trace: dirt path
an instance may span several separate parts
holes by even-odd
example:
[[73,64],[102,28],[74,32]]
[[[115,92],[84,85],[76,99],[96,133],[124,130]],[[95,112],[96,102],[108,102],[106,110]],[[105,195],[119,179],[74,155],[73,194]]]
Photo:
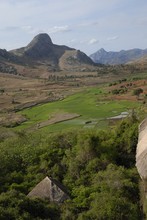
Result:
[[80,117],[80,115],[75,113],[59,113],[55,115],[50,119],[46,121],[41,122],[32,127],[31,126],[31,130],[36,130],[44,127],[50,125],[65,121],[70,120],[75,118]]

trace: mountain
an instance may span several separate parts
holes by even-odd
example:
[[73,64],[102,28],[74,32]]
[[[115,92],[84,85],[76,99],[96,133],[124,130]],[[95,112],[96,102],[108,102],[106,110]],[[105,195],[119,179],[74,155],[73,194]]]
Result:
[[72,50],[71,48],[64,46],[60,46],[53,44],[51,39],[48,34],[44,33],[45,34],[39,34],[36,36],[34,38],[26,47],[18,48],[20,49],[11,50],[10,53],[20,57],[25,58],[26,61],[28,57],[29,60],[35,61],[48,60],[49,62],[53,62],[57,63],[57,62],[61,55],[62,56],[66,49],[67,50]]
[[33,40],[25,47],[9,51],[10,54],[14,56],[19,58],[19,60],[26,62],[24,63],[42,64],[50,66],[50,70],[61,70],[68,69],[72,70],[73,68],[79,70],[84,67],[88,65],[93,66],[95,66],[95,64],[87,55],[80,51],[66,46],[53,44],[52,40],[51,39],[48,34],[44,33],[36,35]]
[[129,62],[140,58],[146,55],[147,55],[147,49],[144,50],[140,49],[123,50],[122,50],[118,52],[114,52],[112,51],[108,52],[101,48],[101,49],[94,53],[90,55],[90,57],[95,63],[106,64],[114,65],[117,64],[124,64]]

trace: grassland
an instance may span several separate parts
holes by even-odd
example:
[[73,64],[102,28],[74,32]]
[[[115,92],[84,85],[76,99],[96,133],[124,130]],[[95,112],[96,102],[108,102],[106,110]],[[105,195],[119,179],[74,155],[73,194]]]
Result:
[[71,113],[71,114],[75,113],[81,116],[74,119],[63,121],[65,120],[61,120],[61,122],[50,124],[52,125],[45,126],[39,129],[47,130],[51,132],[55,131],[59,131],[62,129],[81,127],[88,127],[90,128],[95,126],[99,128],[105,127],[109,124],[107,118],[118,115],[122,112],[127,111],[127,112],[131,109],[137,108],[141,105],[137,102],[124,100],[118,101],[111,98],[105,89],[98,87],[92,88],[85,88],[83,91],[70,96],[61,101],[58,101],[41,105],[24,110],[18,113],[25,116],[28,120],[24,123],[15,129],[19,130],[26,129],[31,129],[35,128],[38,123],[42,123],[53,118],[56,118],[56,115],[63,113]]
[[[119,115],[122,112],[131,110],[132,109],[138,109],[146,101],[147,87],[146,72],[138,74],[137,73],[124,75],[120,74],[116,75],[111,74],[99,76],[94,76],[92,71],[92,77],[89,77],[88,73],[77,73],[73,78],[72,75],[64,75],[60,73],[62,75],[61,79],[55,80],[32,78],[28,78],[20,76],[12,76],[1,74],[0,79],[0,85],[3,91],[0,95],[0,124],[4,127],[12,127],[21,124],[11,130],[16,131],[25,129],[29,131],[34,130],[44,131],[46,130],[50,132],[58,131],[70,128],[81,128],[79,127],[91,128],[95,127],[100,128],[106,128],[111,123],[107,118]],[[132,91],[138,88],[143,88],[143,93],[139,100],[134,96],[132,95]],[[126,92],[119,94],[112,94],[113,90],[122,91]],[[80,116],[72,119],[71,115],[75,114]],[[13,112],[16,110],[25,109],[21,111],[17,112],[18,116]],[[35,106],[24,109],[25,105],[30,106]],[[124,77],[127,81],[120,82]],[[146,108],[146,104],[144,104],[144,109]],[[88,74],[86,75],[78,75],[80,74]],[[26,118],[26,122],[22,123]],[[61,119],[59,121],[59,114]],[[66,117],[70,114],[69,118]]]

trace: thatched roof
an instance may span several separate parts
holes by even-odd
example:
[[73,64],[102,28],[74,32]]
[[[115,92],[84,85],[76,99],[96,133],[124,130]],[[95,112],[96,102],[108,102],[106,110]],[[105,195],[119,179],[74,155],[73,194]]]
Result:
[[140,124],[139,129],[139,133],[137,149],[136,154],[136,166],[139,173],[139,174],[143,180],[146,180],[147,178],[147,119],[146,119]]
[[69,197],[66,191],[66,188],[61,184],[55,180],[51,179],[53,178],[46,177],[39,183],[38,183],[28,195],[28,197],[32,198],[36,198],[47,199],[54,202],[61,203],[65,201],[67,199],[69,199]]

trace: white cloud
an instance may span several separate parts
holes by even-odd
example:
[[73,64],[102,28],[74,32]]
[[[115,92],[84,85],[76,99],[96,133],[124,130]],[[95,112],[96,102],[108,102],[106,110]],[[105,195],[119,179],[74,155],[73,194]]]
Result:
[[77,25],[78,27],[82,27],[95,26],[99,25],[99,22],[97,21],[91,21],[89,22],[84,22]]
[[49,29],[48,32],[49,34],[54,33],[63,32],[67,32],[71,31],[68,25],[64,25],[66,26],[55,26]]
[[118,36],[111,36],[113,37],[108,37],[107,40],[110,41],[116,40],[120,37]]
[[5,27],[0,29],[0,31],[5,32],[14,32],[19,30],[20,28],[16,26],[7,26]]
[[38,30],[34,28],[30,25],[26,25],[21,27],[22,30],[27,32],[31,34],[35,34],[39,31]]
[[80,39],[79,43],[82,44],[88,43],[88,40],[83,40],[85,39],[81,40]]
[[72,44],[77,43],[77,39],[72,39],[68,41],[67,40],[67,44]]
[[[51,35],[53,41],[57,44],[65,44],[67,43],[74,46],[77,48],[89,53],[95,48],[96,43],[99,43],[98,46],[103,47],[107,50],[115,50],[126,49],[132,47],[144,48],[147,44],[147,39],[143,36],[147,36],[147,30],[145,26],[147,23],[146,14],[147,8],[147,4],[146,0],[139,1],[135,0],[135,5],[133,0],[128,1],[118,0],[85,0],[83,6],[83,0],[69,0],[71,1],[63,0],[62,1],[56,0],[24,0],[0,0],[1,15],[0,24],[0,48],[8,48],[7,44],[14,48],[17,46],[24,45],[35,35],[41,32],[45,32]],[[67,34],[61,34],[67,31]],[[119,35],[121,37],[118,41]]]
[[72,43],[78,41],[75,39],[70,39],[72,40],[68,41]]
[[89,39],[83,39],[79,40],[77,39],[73,39],[67,42],[70,43],[83,44],[90,45],[99,43],[99,40],[95,39],[96,38],[93,38]]
[[89,40],[89,44],[96,44],[100,41],[94,38],[93,38]]

